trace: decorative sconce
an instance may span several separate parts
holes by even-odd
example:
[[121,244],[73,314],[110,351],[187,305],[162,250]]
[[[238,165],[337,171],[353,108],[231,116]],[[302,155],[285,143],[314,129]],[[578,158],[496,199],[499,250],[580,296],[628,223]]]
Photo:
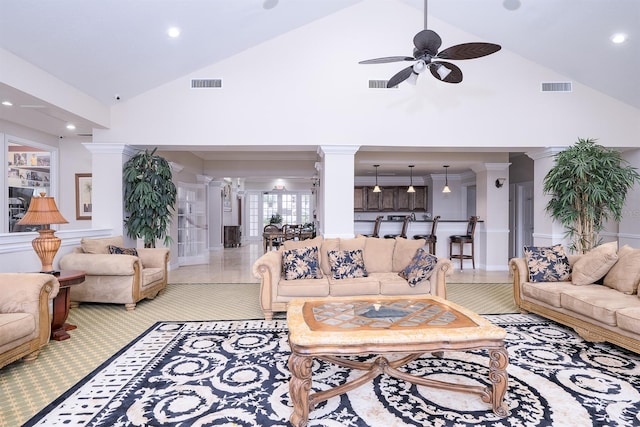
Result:
[[497,188],[502,188],[506,180],[506,178],[497,178],[495,182],[496,189]]
[[409,165],[410,171],[410,185],[408,188],[407,192],[410,193],[415,193],[415,189],[412,182],[412,171],[415,165]]
[[449,165],[445,165],[443,166],[445,169],[445,185],[442,191],[442,193],[450,193],[451,191],[448,185],[448,173],[447,173]]
[[381,165],[373,165],[375,169],[375,186],[373,190],[371,190],[375,193],[377,193],[381,192],[381,189],[378,184],[378,167]]

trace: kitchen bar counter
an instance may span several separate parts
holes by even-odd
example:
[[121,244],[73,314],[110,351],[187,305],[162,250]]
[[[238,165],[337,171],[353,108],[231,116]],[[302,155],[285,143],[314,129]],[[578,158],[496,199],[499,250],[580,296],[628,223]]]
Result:
[[[455,235],[466,234],[468,219],[440,219],[438,225],[436,232],[437,240],[436,253],[439,256],[449,257],[449,252],[448,241],[450,235]],[[415,234],[430,234],[433,220],[429,219],[417,219],[409,222],[407,233],[407,238],[412,239]],[[385,234],[400,234],[402,227],[402,220],[389,220],[383,219],[380,228],[379,236],[383,238]],[[373,230],[375,219],[356,219],[354,222],[354,231],[355,235],[362,234],[371,234]],[[484,224],[480,219],[476,228],[476,239]],[[476,251],[481,247],[476,243]],[[477,252],[476,256],[481,255]]]

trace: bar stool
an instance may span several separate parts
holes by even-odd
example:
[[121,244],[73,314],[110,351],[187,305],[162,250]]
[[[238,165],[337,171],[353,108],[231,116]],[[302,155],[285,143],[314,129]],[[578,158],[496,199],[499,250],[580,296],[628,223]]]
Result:
[[[467,231],[465,235],[452,235],[449,239],[449,256],[451,260],[456,259],[460,259],[461,271],[463,268],[463,261],[469,258],[472,262],[473,269],[475,269],[474,233],[477,222],[479,218],[478,216],[471,216],[467,226]],[[465,244],[471,244],[471,255],[464,254],[464,248]],[[459,245],[459,253],[454,255],[452,252],[453,244]]]
[[402,229],[400,234],[390,234],[384,235],[384,238],[389,239],[394,239],[397,237],[407,238],[406,232],[407,232],[409,222],[411,218],[411,216],[405,216],[405,217],[403,221]]
[[436,246],[437,240],[436,231],[438,223],[440,219],[439,215],[434,218],[432,223],[431,234],[418,234],[413,236],[414,239],[424,239],[429,246],[429,252],[434,255],[436,254]]
[[378,238],[379,236],[379,232],[381,224],[383,217],[382,215],[378,216],[377,215],[374,225],[373,233],[371,234],[364,234],[364,236],[369,237],[373,237]]

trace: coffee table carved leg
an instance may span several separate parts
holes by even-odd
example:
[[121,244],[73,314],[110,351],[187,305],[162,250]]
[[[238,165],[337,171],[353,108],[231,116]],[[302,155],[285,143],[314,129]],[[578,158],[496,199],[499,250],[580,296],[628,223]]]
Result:
[[295,427],[303,427],[307,426],[310,406],[309,393],[312,382],[312,372],[313,358],[300,356],[292,352],[288,361],[288,367],[291,373],[291,377],[289,385],[290,395],[293,407],[293,412],[290,418],[291,424]]
[[508,351],[503,347],[496,349],[489,349],[489,356],[490,362],[489,379],[492,384],[490,395],[483,396],[483,400],[492,404],[493,412],[497,415],[503,417],[508,415],[508,407],[502,402],[507,389],[508,381],[508,375],[506,371],[508,364]]

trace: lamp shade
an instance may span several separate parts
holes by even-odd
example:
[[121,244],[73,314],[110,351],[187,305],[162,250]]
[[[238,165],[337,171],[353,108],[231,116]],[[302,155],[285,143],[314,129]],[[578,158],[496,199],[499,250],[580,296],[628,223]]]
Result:
[[39,235],[32,241],[32,245],[42,264],[41,272],[51,273],[55,273],[53,266],[53,261],[61,243],[60,239],[54,235],[54,230],[50,229],[49,224],[60,224],[68,222],[60,213],[53,197],[45,197],[45,193],[40,193],[40,197],[32,198],[27,212],[23,218],[17,223],[23,225],[42,225],[43,227],[38,231]]
[[53,197],[46,197],[44,193],[40,193],[40,197],[36,197],[31,199],[28,210],[22,219],[17,223],[21,225],[44,225],[69,223],[60,213]]

